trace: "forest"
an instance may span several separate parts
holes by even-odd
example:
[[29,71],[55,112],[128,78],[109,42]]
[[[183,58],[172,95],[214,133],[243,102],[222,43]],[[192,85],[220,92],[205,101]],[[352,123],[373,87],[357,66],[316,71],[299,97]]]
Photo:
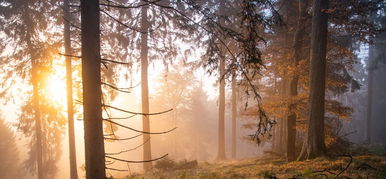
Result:
[[269,179],[336,178],[386,178],[386,0],[0,0],[0,179],[80,179],[191,178],[198,179],[265,178]]

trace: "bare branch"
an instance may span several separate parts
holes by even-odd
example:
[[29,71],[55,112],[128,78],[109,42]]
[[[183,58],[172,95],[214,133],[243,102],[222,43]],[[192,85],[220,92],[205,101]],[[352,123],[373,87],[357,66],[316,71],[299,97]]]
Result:
[[343,172],[347,170],[350,165],[352,164],[353,158],[351,155],[339,155],[345,157],[349,157],[350,159],[349,163],[347,164],[345,168],[340,171],[335,177],[335,178],[339,178],[339,177]]
[[115,163],[115,161],[105,161],[105,165],[111,165]]
[[164,158],[169,155],[167,154],[166,154],[162,156],[161,157],[149,160],[135,161],[126,160],[113,157],[109,156],[106,156],[106,158],[107,158],[123,162],[132,163],[140,163],[151,162],[159,160]]
[[113,106],[102,104],[103,106],[117,110],[123,112],[131,114],[140,115],[147,115],[149,116],[154,115],[158,115],[166,113],[171,111],[174,109],[170,109],[165,111],[154,113],[148,113],[134,112],[118,108]]
[[137,116],[137,114],[133,114],[133,115],[126,117],[110,117],[105,119],[114,120],[125,119],[129,119],[133,117]]
[[149,142],[151,137],[148,138],[148,139],[141,144],[133,148],[126,150],[114,153],[105,153],[105,155],[117,155],[131,151],[133,151],[144,145],[148,142]]
[[101,82],[102,85],[105,85],[115,90],[125,93],[131,93],[131,91],[126,91],[133,88],[135,87],[124,88],[120,88],[107,83]]
[[63,56],[75,58],[79,58],[79,59],[83,57],[79,56],[71,55],[67,54],[59,53],[58,54]]
[[76,25],[68,19],[64,17],[63,18],[64,20],[70,24],[70,26],[75,27],[77,29],[81,30],[81,28],[80,27]]
[[127,171],[129,170],[122,169],[118,169],[106,167],[106,169],[116,171],[125,172],[123,171]]
[[140,8],[140,7],[149,5],[148,3],[144,4],[134,5],[119,5],[107,4],[101,3],[98,5],[102,6],[116,8],[127,9],[136,8]]
[[126,138],[108,138],[106,137],[103,139],[108,140],[120,140],[118,141],[126,140],[130,140],[138,137],[142,135],[143,134],[139,134],[137,135],[132,137]]
[[112,63],[124,65],[133,65],[130,63],[122,62],[111,60],[105,59],[101,59],[102,64],[103,62],[106,63]]
[[138,130],[124,125],[110,120],[104,119],[102,120],[104,120],[111,123],[121,127],[124,128],[140,133],[145,134],[165,134],[170,132],[176,129],[178,128],[176,127],[171,129],[167,131],[159,132],[151,132]]

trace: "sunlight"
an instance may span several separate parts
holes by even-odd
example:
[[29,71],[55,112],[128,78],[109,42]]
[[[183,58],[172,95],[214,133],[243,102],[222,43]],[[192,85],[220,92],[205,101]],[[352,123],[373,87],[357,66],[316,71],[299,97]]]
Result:
[[51,103],[59,106],[64,109],[66,109],[66,88],[65,67],[61,64],[57,61],[61,61],[59,60],[55,61],[59,63],[53,63],[52,70],[49,71],[51,72],[46,73],[44,78],[44,82],[42,88],[42,94],[45,98],[47,100]]
[[65,106],[66,100],[66,87],[65,82],[57,78],[58,74],[56,74],[56,73],[49,76],[46,88],[47,88],[47,94],[48,99],[52,100],[52,102]]

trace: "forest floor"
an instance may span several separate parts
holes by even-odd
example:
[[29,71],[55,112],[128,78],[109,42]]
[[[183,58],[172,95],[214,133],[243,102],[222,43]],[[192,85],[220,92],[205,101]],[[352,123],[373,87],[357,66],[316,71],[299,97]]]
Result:
[[386,156],[368,155],[361,155],[359,156],[341,156],[333,158],[318,158],[310,160],[291,162],[287,163],[284,159],[271,157],[267,157],[251,159],[237,160],[230,160],[219,162],[207,163],[209,162],[198,163],[197,167],[189,169],[169,169],[157,170],[144,174],[139,174],[130,176],[127,178],[146,178],[169,179],[176,178],[180,179],[191,178],[197,179],[238,178],[268,178],[272,179],[305,178],[363,178],[386,179]]

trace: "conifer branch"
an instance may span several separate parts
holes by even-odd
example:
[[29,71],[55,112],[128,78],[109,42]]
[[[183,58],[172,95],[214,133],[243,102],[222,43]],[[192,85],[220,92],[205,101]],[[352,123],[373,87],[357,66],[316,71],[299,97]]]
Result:
[[151,31],[143,31],[136,29],[133,27],[131,27],[117,19],[118,18],[113,17],[112,15],[105,11],[101,9],[100,10],[101,12],[105,14],[110,18],[119,24],[127,28],[136,32],[147,34],[149,32]]

